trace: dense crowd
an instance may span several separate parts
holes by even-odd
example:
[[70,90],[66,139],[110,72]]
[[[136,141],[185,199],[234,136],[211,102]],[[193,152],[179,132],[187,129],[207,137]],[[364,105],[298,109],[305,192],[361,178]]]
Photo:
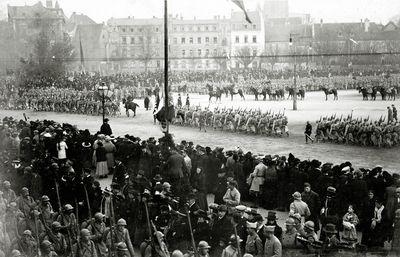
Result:
[[178,101],[176,113],[176,118],[174,124],[195,127],[205,131],[210,128],[216,130],[244,133],[256,134],[270,136],[289,136],[288,124],[288,120],[284,112],[275,113],[270,110],[266,112],[262,112],[261,110],[250,109],[250,110],[238,108],[237,109],[225,107],[221,109],[217,108],[211,111],[208,107],[204,108],[197,106],[188,107],[190,106],[181,107],[178,95]]
[[[258,155],[238,149],[227,151],[220,147],[213,149],[185,141],[175,144],[169,134],[159,139],[142,139],[129,135],[117,138],[113,136],[111,127],[106,121],[95,135],[86,130],[79,130],[74,126],[47,120],[27,122],[5,117],[0,127],[1,167],[0,219],[0,256],[91,256],[171,256],[203,256],[239,257],[243,256],[292,256],[298,254],[326,254],[346,249],[347,253],[381,249],[390,243],[393,256],[400,254],[400,181],[398,173],[389,173],[380,166],[369,169],[355,169],[350,162],[335,165],[314,160],[300,160],[294,156]],[[290,214],[282,229],[277,222],[281,214],[270,210],[265,217],[260,209],[243,204],[252,203],[269,210],[276,209]],[[99,180],[113,173],[112,186],[102,189]],[[207,194],[214,194],[214,204],[208,204]]]
[[318,142],[331,142],[341,144],[350,144],[364,146],[369,146],[381,148],[382,147],[394,147],[400,145],[400,123],[397,118],[397,110],[393,104],[392,107],[388,107],[391,113],[395,113],[395,115],[389,116],[387,121],[385,121],[386,117],[374,121],[369,118],[353,118],[351,114],[347,118],[333,116],[321,118],[317,123],[315,139]]

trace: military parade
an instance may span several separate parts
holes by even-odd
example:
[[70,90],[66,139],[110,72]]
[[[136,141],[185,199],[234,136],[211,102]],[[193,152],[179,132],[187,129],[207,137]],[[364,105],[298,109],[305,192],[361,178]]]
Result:
[[399,45],[400,41],[400,3],[383,0],[378,3],[355,0],[342,4],[334,1],[234,0],[115,1],[97,0],[95,4],[60,0],[38,0],[20,5],[14,0],[0,5],[0,176],[0,257],[350,257],[400,256],[400,176],[399,172],[400,122],[398,115],[400,91]]

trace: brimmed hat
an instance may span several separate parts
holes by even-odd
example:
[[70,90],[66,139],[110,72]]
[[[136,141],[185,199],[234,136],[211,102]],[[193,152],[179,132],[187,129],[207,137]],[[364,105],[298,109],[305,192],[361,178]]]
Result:
[[160,174],[156,174],[154,178],[152,179],[155,181],[161,182],[163,179],[161,175]]
[[292,194],[293,198],[296,200],[301,200],[301,196],[300,192],[296,192]]
[[23,233],[24,236],[32,236],[32,232],[29,230],[25,230]]
[[276,213],[277,212],[269,211],[267,216],[267,220],[277,220]]
[[323,230],[326,233],[331,234],[335,234],[337,233],[336,226],[334,224],[328,223]]
[[239,236],[231,235],[229,239],[229,243],[237,245],[236,244],[238,241],[239,243],[243,241]]
[[245,211],[246,211],[247,207],[243,205],[239,205],[234,208],[238,211],[242,211],[240,212]]
[[327,192],[333,194],[337,193],[336,192],[336,188],[335,188],[331,186],[330,185],[327,189]]
[[82,145],[82,147],[86,148],[90,148],[92,146],[90,142],[83,142]]
[[119,242],[117,245],[117,251],[128,251],[127,245],[123,242]]
[[205,241],[200,241],[198,245],[198,248],[201,249],[210,249],[211,248],[207,242]]
[[290,225],[294,226],[295,224],[295,220],[293,218],[289,218],[285,221],[285,225]]
[[313,231],[315,229],[315,225],[313,221],[307,221],[306,223],[305,221],[304,228],[306,228]]

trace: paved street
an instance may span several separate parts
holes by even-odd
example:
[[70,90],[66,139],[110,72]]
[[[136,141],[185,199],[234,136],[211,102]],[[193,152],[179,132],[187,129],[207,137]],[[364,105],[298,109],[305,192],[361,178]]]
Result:
[[[322,116],[336,114],[339,118],[342,114],[346,118],[353,108],[353,117],[369,117],[375,120],[386,115],[386,106],[395,103],[400,109],[400,101],[393,102],[389,101],[362,101],[362,97],[355,91],[339,91],[339,101],[334,101],[330,98],[327,102],[322,92],[315,92],[307,93],[305,101],[298,101],[298,111],[292,111],[292,101],[286,100],[277,102],[273,101],[254,101],[254,96],[246,96],[246,101],[241,101],[237,95],[233,102],[223,96],[222,104],[210,103],[210,109],[217,105],[238,108],[260,108],[264,110],[270,109],[276,112],[285,110],[289,123],[289,129],[291,134],[289,138],[275,138],[209,130],[205,133],[194,128],[171,126],[171,131],[176,141],[187,140],[202,145],[208,145],[212,147],[220,146],[226,149],[232,149],[239,146],[245,151],[250,151],[257,154],[277,154],[286,155],[291,153],[303,159],[312,159],[316,158],[324,162],[338,163],[347,160],[352,162],[357,167],[372,167],[376,165],[383,165],[389,172],[398,172],[400,168],[400,153],[398,148],[386,149],[365,148],[357,146],[340,145],[324,143],[312,144],[305,144],[303,136],[304,127],[307,120],[313,123],[315,130],[315,122]],[[153,124],[153,118],[150,111],[139,108],[137,118],[123,116],[112,118],[110,122],[115,135],[120,136],[128,133],[143,138],[147,138],[151,136],[159,137],[163,135],[159,126]],[[26,111],[27,116],[31,119],[51,119],[61,122],[66,122],[77,125],[81,129],[87,128],[92,132],[96,132],[101,124],[101,117],[69,114]],[[202,95],[191,95],[192,104],[197,105],[208,106],[208,96]],[[15,117],[23,118],[23,111],[7,111],[1,110],[0,117],[11,115]],[[143,106],[142,100],[138,100],[139,105]],[[174,99],[176,103],[176,93]]]

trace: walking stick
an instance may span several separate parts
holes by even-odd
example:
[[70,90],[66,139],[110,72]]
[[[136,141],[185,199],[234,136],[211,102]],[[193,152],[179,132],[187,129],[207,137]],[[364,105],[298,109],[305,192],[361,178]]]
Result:
[[195,241],[193,233],[191,221],[190,214],[189,206],[187,206],[187,211],[186,211],[189,227],[191,237],[192,245],[195,255],[197,257],[199,256],[196,245],[195,246]]

